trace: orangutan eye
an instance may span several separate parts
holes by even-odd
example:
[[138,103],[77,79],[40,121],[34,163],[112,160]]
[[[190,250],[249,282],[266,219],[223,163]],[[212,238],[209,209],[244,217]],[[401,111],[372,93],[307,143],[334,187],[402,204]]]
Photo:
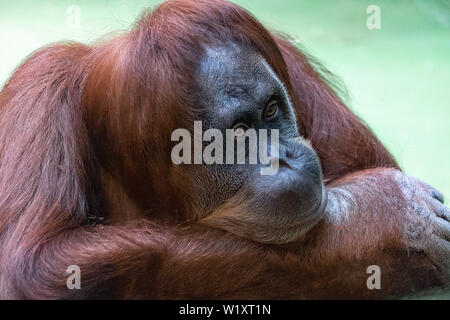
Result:
[[238,137],[242,136],[246,133],[244,132],[250,128],[244,123],[240,122],[236,124],[235,124],[232,129],[235,131],[235,136]]
[[266,119],[272,119],[276,117],[278,113],[279,105],[279,104],[278,100],[271,100],[267,105],[264,111],[263,116]]

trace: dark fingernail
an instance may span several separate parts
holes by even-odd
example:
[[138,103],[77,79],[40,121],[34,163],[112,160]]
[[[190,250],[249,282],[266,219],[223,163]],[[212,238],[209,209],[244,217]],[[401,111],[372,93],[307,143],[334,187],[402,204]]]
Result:
[[444,198],[443,194],[438,191],[433,191],[432,194],[433,198],[439,201],[444,204]]

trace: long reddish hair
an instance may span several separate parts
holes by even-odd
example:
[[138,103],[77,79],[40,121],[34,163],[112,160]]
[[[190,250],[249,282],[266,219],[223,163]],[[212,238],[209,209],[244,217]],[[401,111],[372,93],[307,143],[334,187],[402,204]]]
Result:
[[[156,228],[129,226],[100,226],[109,207],[101,172],[108,171],[142,210],[152,209],[150,213],[183,218],[183,204],[175,191],[184,184],[170,173],[170,132],[176,128],[186,126],[186,120],[196,115],[193,97],[194,72],[204,45],[232,42],[240,45],[253,46],[266,60],[286,86],[295,106],[302,133],[310,140],[320,156],[325,177],[331,180],[353,171],[380,166],[396,166],[391,156],[371,133],[346,107],[326,83],[321,73],[310,65],[308,58],[287,40],[270,33],[248,12],[234,4],[223,0],[172,0],[143,15],[132,31],[90,46],[74,43],[63,43],[46,47],[33,54],[17,70],[0,93],[0,282],[2,296],[34,296],[40,293],[44,296],[58,296],[56,289],[65,286],[65,268],[75,260],[84,271],[84,283],[88,286],[122,274],[150,254],[149,247],[166,236]],[[149,228],[154,238],[149,239]]]

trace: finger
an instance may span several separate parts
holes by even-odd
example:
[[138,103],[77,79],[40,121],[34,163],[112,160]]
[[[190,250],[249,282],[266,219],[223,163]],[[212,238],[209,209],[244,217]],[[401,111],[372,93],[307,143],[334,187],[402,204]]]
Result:
[[437,215],[437,216],[450,222],[450,208],[449,208],[440,202],[436,200],[435,200],[430,203],[432,211]]
[[436,218],[435,220],[435,224],[434,229],[435,227],[435,232],[443,239],[450,241],[450,222],[447,221],[440,218]]
[[431,194],[433,198],[437,200],[443,204],[445,200],[444,197],[444,195],[438,190],[432,186],[427,183],[422,181],[422,180],[416,178],[412,178],[426,189],[424,190],[428,190]]
[[437,200],[441,203],[444,204],[444,195],[438,190],[430,185],[426,183],[421,181],[421,182],[425,187],[428,191],[429,190],[433,198]]
[[445,201],[444,196],[442,193],[435,189],[432,190],[432,195],[434,199],[438,200],[440,203],[444,204]]

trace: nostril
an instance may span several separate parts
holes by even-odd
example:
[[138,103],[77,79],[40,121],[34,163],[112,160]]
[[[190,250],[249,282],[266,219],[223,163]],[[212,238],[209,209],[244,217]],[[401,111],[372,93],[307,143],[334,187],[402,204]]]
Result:
[[304,154],[304,150],[301,149],[303,148],[293,147],[289,147],[291,148],[286,148],[285,155],[285,157],[289,160],[299,160],[302,156]]
[[298,146],[294,146],[290,148],[286,148],[286,158],[292,160],[298,160],[305,154],[305,150],[302,147]]
[[292,158],[294,155],[292,151],[288,148],[286,148],[286,157],[288,158]]
[[278,160],[280,162],[278,162],[281,167],[286,167],[291,168],[291,167],[286,157],[282,157],[278,158]]
[[285,154],[288,159],[298,160],[304,156],[309,153],[310,147],[303,140],[297,139],[299,140],[291,140],[285,141],[284,147],[285,151]]

